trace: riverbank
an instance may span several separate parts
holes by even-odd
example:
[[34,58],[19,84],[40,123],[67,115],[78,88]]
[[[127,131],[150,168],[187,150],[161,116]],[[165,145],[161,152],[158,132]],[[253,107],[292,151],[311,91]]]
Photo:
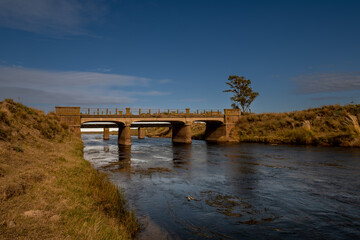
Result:
[[312,108],[307,110],[284,113],[275,113],[253,114],[243,115],[231,133],[231,139],[236,142],[252,142],[278,144],[294,144],[311,145],[332,146],[355,147],[360,147],[360,129],[359,125],[360,119],[360,105],[351,104],[346,106],[334,105],[326,106],[319,108]]
[[[172,136],[172,132],[171,128],[167,127],[146,127],[145,130],[145,135],[146,137],[155,138],[171,138]],[[192,139],[201,140],[203,140],[205,134],[206,124],[200,123],[193,123],[191,126]],[[138,129],[130,129],[130,132],[131,136],[138,136]],[[118,135],[118,131],[113,131],[109,133],[112,135]],[[84,134],[93,134],[98,133],[100,132],[88,132]]]
[[[171,138],[172,134],[172,130],[167,127],[157,127],[159,128],[154,127],[152,128],[146,128],[146,136],[151,137],[160,137]],[[204,137],[206,126],[205,124],[199,123],[193,123],[191,126],[192,139],[202,140]]]
[[128,210],[124,195],[112,184],[108,180],[106,176],[95,171],[88,162],[83,159],[83,146],[80,138],[73,135],[66,126],[61,124],[53,113],[46,115],[42,112],[8,100],[0,102],[0,239],[129,239],[136,233],[139,227],[133,212]]

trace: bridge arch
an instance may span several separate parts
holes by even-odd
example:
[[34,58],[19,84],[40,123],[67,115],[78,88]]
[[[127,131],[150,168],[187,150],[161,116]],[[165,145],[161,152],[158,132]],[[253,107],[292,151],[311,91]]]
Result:
[[103,139],[105,140],[109,140],[110,138],[110,128],[115,128],[122,129],[125,125],[125,123],[124,122],[116,121],[97,121],[91,120],[89,121],[88,121],[81,123],[80,128],[103,128]]

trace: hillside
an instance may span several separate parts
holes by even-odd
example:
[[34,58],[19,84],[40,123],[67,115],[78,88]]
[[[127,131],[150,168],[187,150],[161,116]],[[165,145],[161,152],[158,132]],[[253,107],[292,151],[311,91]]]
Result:
[[127,239],[134,235],[138,228],[134,213],[127,209],[124,197],[115,186],[111,184],[105,176],[92,169],[91,165],[83,159],[83,146],[80,138],[73,135],[66,126],[61,124],[54,113],[45,114],[41,111],[24,106],[11,100],[0,101],[0,239]]
[[359,125],[360,117],[360,105],[351,104],[346,106],[334,105],[300,111],[296,111],[288,113],[275,113],[253,114],[243,115],[240,120],[236,125],[231,134],[232,139],[236,141],[243,142],[283,143],[296,144],[300,144],[353,147],[360,147],[360,129]]

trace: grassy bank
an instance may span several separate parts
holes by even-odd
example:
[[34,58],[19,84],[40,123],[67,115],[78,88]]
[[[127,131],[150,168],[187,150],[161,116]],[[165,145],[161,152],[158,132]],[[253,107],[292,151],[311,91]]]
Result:
[[125,198],[114,185],[109,182],[106,176],[95,171],[88,162],[83,159],[82,142],[68,130],[66,126],[60,124],[56,116],[51,113],[47,115],[40,111],[32,109],[11,100],[0,102],[0,239],[127,239],[132,237],[139,228],[133,212],[127,210]]
[[360,129],[359,125],[360,117],[360,105],[353,104],[344,106],[336,105],[327,106],[300,111],[296,111],[288,113],[271,113],[243,115],[231,133],[231,137],[236,141],[245,142],[279,143],[294,144],[304,144],[334,146],[360,147]]

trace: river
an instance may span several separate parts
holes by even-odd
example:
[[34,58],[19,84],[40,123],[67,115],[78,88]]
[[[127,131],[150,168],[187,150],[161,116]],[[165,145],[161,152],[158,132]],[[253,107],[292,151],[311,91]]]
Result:
[[84,156],[96,169],[106,172],[114,183],[124,190],[130,206],[134,209],[143,227],[138,239],[360,239],[360,149],[320,147],[253,144],[210,144],[204,141],[195,140],[190,145],[173,145],[171,139],[161,138],[132,139],[132,147],[122,147],[117,145],[117,136],[111,136],[109,141],[104,141],[101,134],[88,134],[82,136],[84,144]]

